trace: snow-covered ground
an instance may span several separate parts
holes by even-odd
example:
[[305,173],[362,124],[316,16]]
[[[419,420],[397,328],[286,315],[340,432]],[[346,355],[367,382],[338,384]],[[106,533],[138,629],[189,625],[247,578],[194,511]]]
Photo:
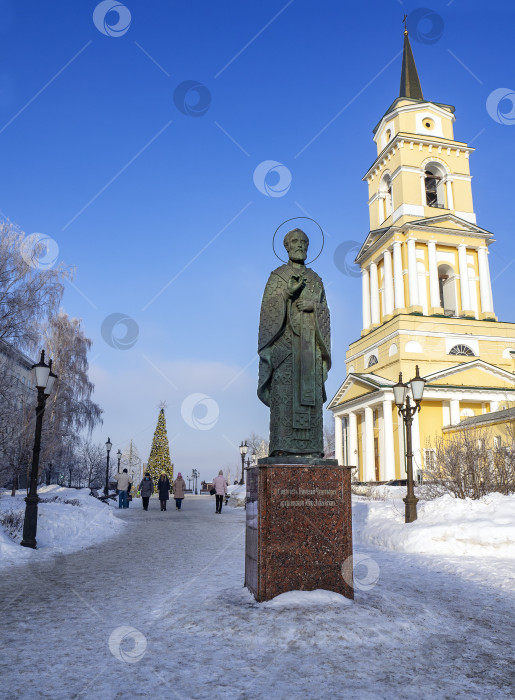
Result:
[[[515,694],[514,663],[515,594],[486,578],[466,575],[486,560],[495,559],[489,555],[418,553],[415,539],[408,549],[395,543],[395,529],[402,520],[402,502],[394,493],[388,502],[355,500],[355,553],[356,599],[352,603],[325,591],[290,593],[259,605],[243,587],[244,509],[225,507],[222,516],[216,515],[214,499],[207,496],[186,496],[182,511],[161,512],[155,499],[146,513],[137,501],[129,510],[106,509],[127,526],[115,537],[58,559],[52,570],[9,566],[1,580],[3,654],[0,663],[0,696],[12,698],[173,698],[357,698],[366,700],[380,698],[513,698]],[[404,530],[430,532],[430,519],[423,523],[437,504],[420,507],[421,519]],[[370,543],[373,521],[391,531],[379,545]],[[463,571],[445,564],[461,558]],[[509,563],[504,549],[498,561]],[[391,514],[400,508],[400,520]]]
[[[70,489],[54,485],[40,487],[38,491],[41,501],[38,507],[37,552],[19,545],[22,533],[26,491],[17,491],[16,496],[11,497],[10,491],[0,489],[0,568],[10,564],[48,560],[57,554],[67,554],[97,544],[120,533],[125,527],[124,522],[115,517],[111,511],[104,503],[90,496],[90,489]],[[11,537],[1,525],[4,519],[11,523],[10,529]]]

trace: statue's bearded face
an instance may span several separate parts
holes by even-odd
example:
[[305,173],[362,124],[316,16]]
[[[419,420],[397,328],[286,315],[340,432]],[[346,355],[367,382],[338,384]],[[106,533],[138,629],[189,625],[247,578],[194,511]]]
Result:
[[285,238],[284,245],[288,253],[289,259],[294,262],[302,263],[306,260],[309,243],[309,239],[303,231],[297,229],[288,233]]

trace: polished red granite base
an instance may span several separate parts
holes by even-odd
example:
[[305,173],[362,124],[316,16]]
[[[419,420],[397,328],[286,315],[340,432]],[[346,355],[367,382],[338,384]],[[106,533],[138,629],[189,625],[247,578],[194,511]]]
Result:
[[337,592],[349,598],[354,598],[351,575],[352,566],[345,566],[345,580],[342,571],[343,564],[352,554],[352,538],[350,468],[333,464],[306,465],[298,464],[260,464],[247,470],[246,542],[245,585],[259,601],[265,601],[287,591],[324,589]]

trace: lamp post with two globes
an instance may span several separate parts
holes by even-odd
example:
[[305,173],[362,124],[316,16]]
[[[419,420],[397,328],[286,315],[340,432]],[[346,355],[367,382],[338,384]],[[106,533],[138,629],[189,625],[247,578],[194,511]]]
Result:
[[29,493],[25,499],[26,505],[21,545],[26,547],[37,548],[36,540],[39,497],[37,493],[37,487],[43,418],[46,401],[51,392],[57,377],[52,371],[52,359],[47,366],[45,362],[45,351],[41,350],[40,362],[31,367],[35,371],[37,394],[36,422]]
[[[414,416],[420,409],[425,383],[425,379],[421,378],[419,374],[419,368],[417,364],[415,377],[407,384],[402,382],[402,373],[399,374],[399,382],[393,386],[394,397],[399,414],[403,418],[406,429],[406,459],[407,481],[407,495],[403,500],[405,504],[405,522],[409,523],[417,520],[417,512],[416,505],[418,501],[414,493],[413,466],[412,431],[412,424]],[[408,391],[411,387],[411,392],[415,405],[411,404],[410,397]]]

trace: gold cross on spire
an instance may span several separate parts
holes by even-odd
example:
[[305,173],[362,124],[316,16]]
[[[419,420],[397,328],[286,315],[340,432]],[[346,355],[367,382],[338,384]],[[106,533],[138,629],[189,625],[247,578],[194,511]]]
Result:
[[408,32],[407,25],[407,14],[404,14],[403,20],[402,20],[404,24],[404,32],[407,36]]

